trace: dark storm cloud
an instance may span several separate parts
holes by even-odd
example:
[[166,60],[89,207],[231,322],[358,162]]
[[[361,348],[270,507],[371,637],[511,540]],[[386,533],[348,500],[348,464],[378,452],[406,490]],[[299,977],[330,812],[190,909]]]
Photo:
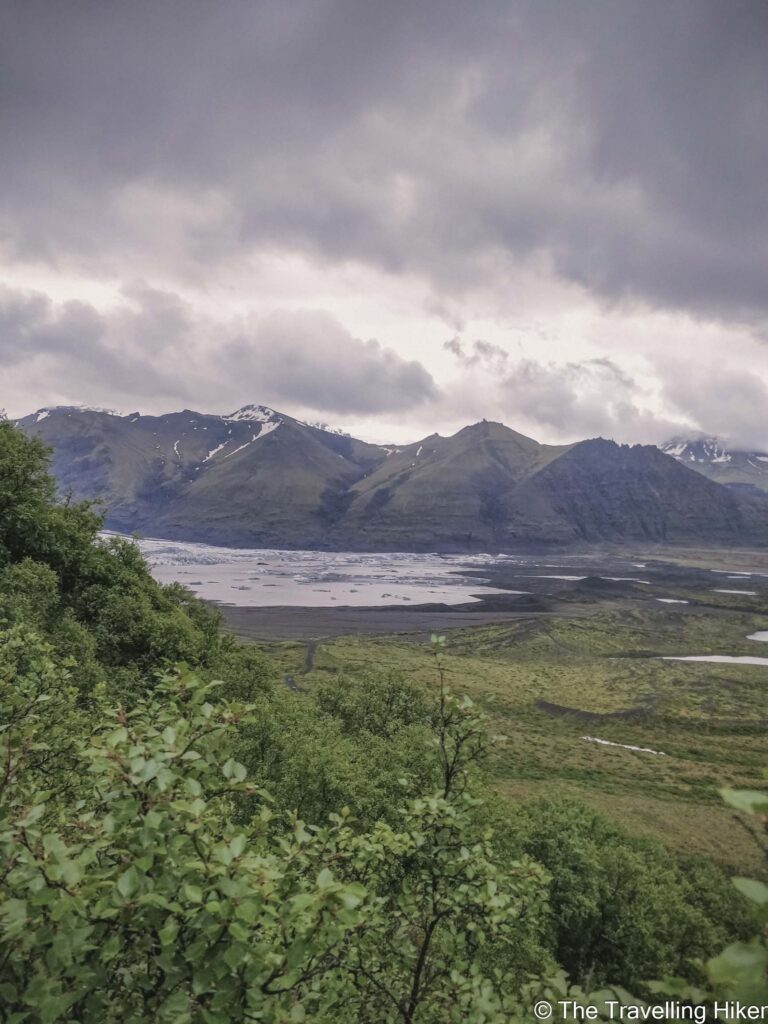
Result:
[[768,60],[768,5],[762,0],[588,0],[570,4],[545,0],[425,0],[421,2],[358,0],[104,2],[100,0],[6,0],[0,11],[0,129],[6,142],[0,154],[0,240],[11,254],[46,258],[60,267],[74,263],[126,277],[171,269],[199,282],[245,252],[300,251],[322,261],[359,260],[396,273],[419,273],[445,294],[476,284],[504,289],[510,265],[533,256],[610,302],[628,298],[724,319],[764,319],[768,305]]
[[82,302],[58,304],[39,294],[0,288],[0,370],[32,363],[42,391],[63,379],[74,389],[73,400],[92,390],[95,396],[109,394],[111,403],[118,405],[152,397],[174,402],[196,401],[204,393],[209,404],[239,405],[255,400],[338,414],[372,414],[410,409],[437,396],[433,380],[420,363],[404,359],[375,341],[357,339],[332,317],[321,311],[278,311],[263,319],[249,318],[246,323],[218,322],[196,317],[190,307],[176,295],[138,284],[126,290],[124,303],[105,314]]

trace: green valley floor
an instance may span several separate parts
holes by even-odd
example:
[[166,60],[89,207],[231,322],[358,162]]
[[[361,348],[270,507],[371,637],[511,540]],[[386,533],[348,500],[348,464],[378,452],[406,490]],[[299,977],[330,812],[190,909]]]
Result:
[[[765,869],[757,846],[747,829],[718,798],[719,787],[761,788],[768,763],[768,665],[662,660],[667,657],[710,655],[768,657],[768,644],[746,638],[768,627],[768,602],[759,586],[756,596],[720,593],[678,572],[682,559],[670,568],[677,604],[650,601],[631,583],[617,596],[563,585],[548,608],[536,612],[494,613],[492,621],[479,624],[441,614],[438,626],[446,635],[445,669],[453,691],[466,693],[486,710],[501,741],[495,763],[497,789],[511,800],[570,797],[600,810],[631,831],[658,837],[675,850],[709,855],[730,870],[754,875]],[[389,634],[319,635],[310,609],[305,617],[306,638],[302,638],[294,616],[286,639],[256,638],[243,609],[224,610],[234,630],[276,658],[290,686],[309,689],[331,674],[353,674],[361,668],[388,666],[432,686],[437,678],[428,635],[429,614],[399,615]],[[702,567],[708,556],[691,556],[687,563]],[[723,589],[747,589],[740,583]]]

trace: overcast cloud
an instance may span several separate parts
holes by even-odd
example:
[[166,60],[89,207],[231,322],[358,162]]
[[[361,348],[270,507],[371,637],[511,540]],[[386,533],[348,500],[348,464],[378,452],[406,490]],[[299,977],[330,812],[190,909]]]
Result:
[[244,405],[249,393],[242,381],[256,381],[266,403],[339,414],[388,413],[411,408],[437,396],[434,381],[418,361],[409,361],[374,340],[357,340],[327,312],[310,310],[276,312],[267,317],[217,323],[195,313],[180,297],[136,284],[123,295],[123,303],[104,313],[85,303],[72,301],[57,305],[39,293],[0,292],[0,369],[27,368],[50,388],[63,379],[74,379],[86,394],[109,394],[114,387],[128,404],[140,404],[143,397],[188,403],[203,394],[217,407],[234,393]]
[[59,400],[159,411],[183,405],[222,411],[249,401],[282,404],[286,412],[319,413],[373,437],[403,439],[487,415],[553,442],[598,433],[630,440],[661,440],[669,430],[717,432],[745,444],[768,447],[765,406],[768,389],[768,7],[763,0],[476,0],[388,0],[162,0],[6,0],[0,6],[0,258],[0,404],[16,415]]

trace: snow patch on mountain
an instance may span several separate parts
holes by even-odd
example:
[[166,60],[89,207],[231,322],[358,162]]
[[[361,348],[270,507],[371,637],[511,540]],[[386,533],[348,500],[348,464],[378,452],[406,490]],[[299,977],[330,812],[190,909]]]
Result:
[[280,426],[281,422],[279,419],[274,422],[263,423],[258,433],[253,434],[250,439],[225,455],[224,458],[228,459],[235,455],[275,430]]
[[676,438],[660,446],[662,451],[681,461],[690,461],[704,463],[727,463],[732,461],[733,455],[719,439],[710,437],[693,440]]
[[81,404],[64,405],[41,408],[32,414],[33,422],[38,423],[47,418],[54,413],[66,413],[68,416],[75,412],[89,412],[102,414],[114,417],[120,417],[121,415],[116,409],[96,406],[91,406],[80,403]]
[[251,444],[258,438],[259,434],[254,434],[251,439],[238,447],[223,457],[226,459],[230,458],[247,447]]
[[339,428],[331,426],[325,422],[319,421],[299,421],[305,426],[343,437],[350,437],[351,435],[347,432]]
[[662,451],[671,456],[677,458],[681,458],[687,450],[688,443],[684,441],[676,441],[672,442],[668,442],[660,446]]
[[259,433],[253,440],[259,440],[275,430],[280,426],[282,421],[279,418],[274,421],[263,424]]
[[243,421],[265,423],[271,422],[277,418],[276,412],[272,409],[266,406],[250,404],[242,407],[233,413],[222,418],[228,421]]
[[206,463],[215,457],[217,453],[221,451],[230,441],[225,441],[209,451],[205,458],[201,462]]
[[[683,462],[694,462],[700,464],[727,464],[739,459],[744,459],[754,466],[753,458],[763,463],[768,462],[768,455],[727,447],[724,442],[719,439],[711,437],[695,439],[675,438],[659,446],[663,452]],[[754,467],[759,469],[763,467]]]
[[675,438],[658,447],[662,451],[688,467],[717,482],[733,487],[750,488],[768,493],[768,451],[751,451],[727,445],[722,439],[711,437],[689,439]]

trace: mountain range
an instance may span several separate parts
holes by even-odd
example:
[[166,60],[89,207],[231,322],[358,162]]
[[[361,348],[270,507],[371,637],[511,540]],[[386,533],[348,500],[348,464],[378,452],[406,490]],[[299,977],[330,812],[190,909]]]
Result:
[[663,451],[653,445],[621,445],[599,438],[561,446],[542,444],[499,423],[482,420],[446,438],[436,433],[409,445],[374,445],[259,405],[248,405],[229,415],[209,415],[188,410],[155,416],[71,407],[44,408],[16,423],[53,449],[52,467],[62,493],[103,502],[108,528],[154,536],[237,546],[365,550],[538,550],[604,542],[704,543],[728,546],[768,544],[768,499],[754,488],[731,488],[707,478],[714,463],[685,458],[684,449]]

